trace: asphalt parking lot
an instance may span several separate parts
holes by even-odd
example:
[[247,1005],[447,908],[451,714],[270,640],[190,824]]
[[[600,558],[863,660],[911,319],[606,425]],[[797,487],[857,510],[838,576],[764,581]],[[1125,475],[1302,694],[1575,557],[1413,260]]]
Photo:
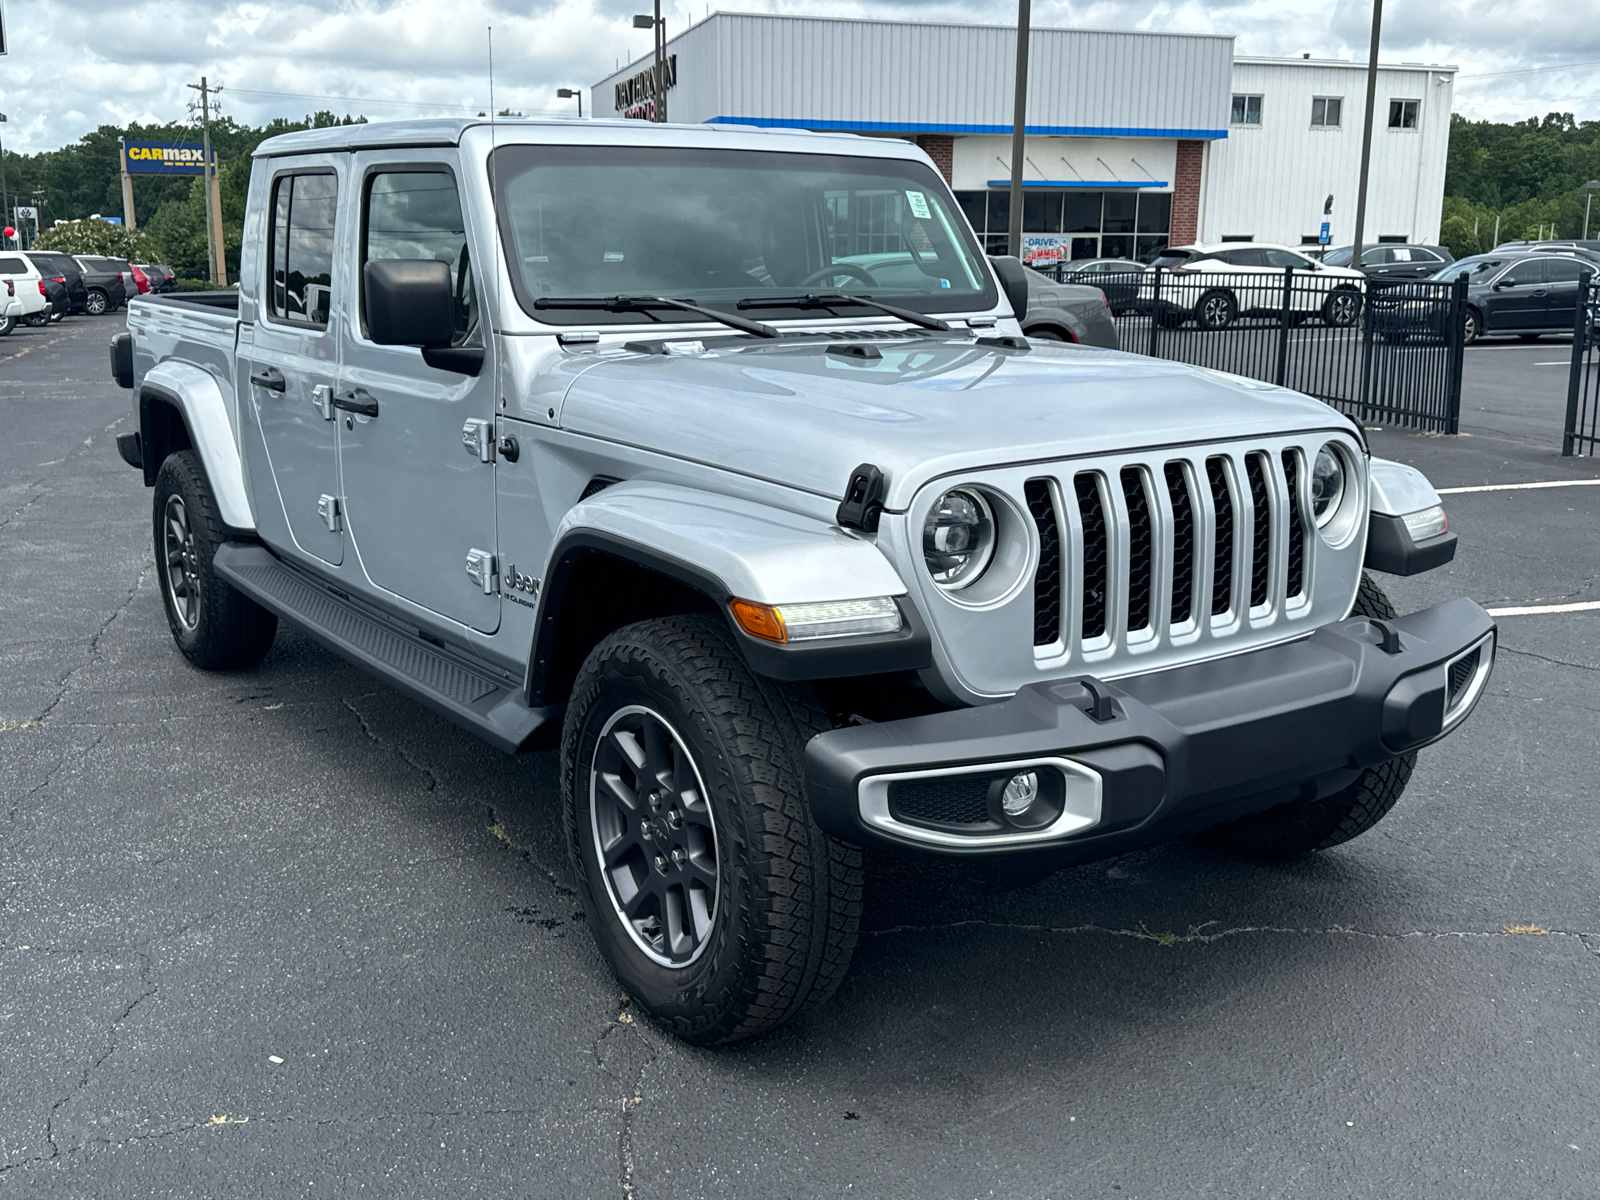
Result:
[[[1600,610],[1504,617],[1498,671],[1468,727],[1423,755],[1406,797],[1375,831],[1333,851],[1282,866],[1243,863],[1186,841],[1061,873],[1025,890],[990,895],[976,878],[875,860],[868,877],[865,933],[841,992],[813,1018],[731,1051],[689,1050],[634,1015],[578,920],[560,840],[552,754],[504,757],[284,629],[265,663],[241,674],[199,674],[172,647],[151,568],[149,494],[111,445],[128,420],[128,396],[107,379],[105,344],[120,320],[82,318],[0,339],[0,945],[0,1197],[244,1196],[795,1197],[1592,1197],[1600,1184],[1600,816],[1594,779],[1600,692]],[[1462,550],[1448,569],[1386,584],[1402,611],[1465,594],[1491,607],[1565,605],[1600,599],[1600,486],[1458,492],[1445,498]],[[1374,431],[1375,452],[1421,465],[1443,489],[1600,479],[1600,462],[1556,458],[1565,386],[1566,340],[1468,348],[1462,438]]]

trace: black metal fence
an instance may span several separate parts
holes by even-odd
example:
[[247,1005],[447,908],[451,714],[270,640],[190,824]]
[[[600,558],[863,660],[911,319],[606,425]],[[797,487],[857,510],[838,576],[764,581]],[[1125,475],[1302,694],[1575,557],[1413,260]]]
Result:
[[1453,434],[1459,430],[1466,282],[1364,280],[1285,269],[1280,273],[1153,270],[1127,274],[1077,275],[1060,265],[1045,271],[1057,280],[1100,287],[1118,320],[1121,349],[1181,361],[1279,384],[1317,397],[1360,420]]
[[1562,450],[1562,456],[1592,456],[1600,454],[1600,279],[1591,274],[1580,283],[1575,317],[1567,407]]

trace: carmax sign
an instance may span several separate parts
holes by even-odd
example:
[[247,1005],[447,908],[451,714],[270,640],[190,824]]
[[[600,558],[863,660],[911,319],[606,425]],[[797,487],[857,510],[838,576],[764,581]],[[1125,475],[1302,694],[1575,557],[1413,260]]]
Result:
[[[204,173],[204,144],[190,143],[126,143],[127,169],[130,174],[199,175]],[[212,161],[214,166],[216,159],[213,149]]]

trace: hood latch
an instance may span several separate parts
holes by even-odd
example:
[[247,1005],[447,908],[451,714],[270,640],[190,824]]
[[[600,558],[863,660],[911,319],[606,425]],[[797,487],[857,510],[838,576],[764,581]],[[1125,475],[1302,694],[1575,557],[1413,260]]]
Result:
[[871,533],[877,532],[887,490],[885,478],[881,470],[868,462],[854,469],[847,484],[844,498],[837,511],[836,520],[839,526]]

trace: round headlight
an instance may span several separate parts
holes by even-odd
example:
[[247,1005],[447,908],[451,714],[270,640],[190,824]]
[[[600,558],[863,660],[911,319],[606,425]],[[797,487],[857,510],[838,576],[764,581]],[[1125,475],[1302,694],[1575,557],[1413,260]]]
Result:
[[1325,445],[1319,450],[1313,465],[1311,483],[1311,502],[1314,519],[1319,528],[1326,526],[1339,510],[1346,486],[1346,471],[1342,460],[1330,445]]
[[953,489],[940,497],[928,514],[923,528],[923,545],[926,564],[935,582],[947,590],[958,590],[975,582],[983,573],[993,556],[996,540],[995,520],[991,506],[979,492],[967,489]]

